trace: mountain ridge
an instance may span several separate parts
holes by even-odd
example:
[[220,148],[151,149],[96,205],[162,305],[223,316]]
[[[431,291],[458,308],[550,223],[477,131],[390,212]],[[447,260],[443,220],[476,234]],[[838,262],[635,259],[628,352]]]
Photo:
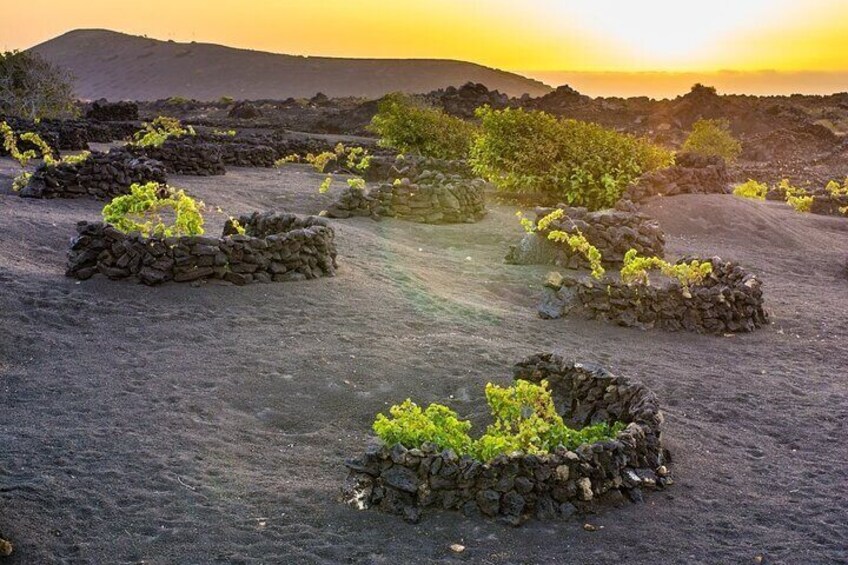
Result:
[[281,54],[209,43],[165,41],[103,29],[76,29],[30,48],[50,61],[69,70],[75,77],[77,94],[84,99],[108,98],[114,99],[154,100],[173,96],[209,100],[230,96],[241,99],[282,99],[290,97],[311,97],[320,91],[331,97],[351,96],[375,99],[391,91],[422,93],[468,82],[478,82],[512,96],[527,94],[537,96],[550,92],[551,88],[540,81],[470,62],[444,59],[368,59],[308,56]]

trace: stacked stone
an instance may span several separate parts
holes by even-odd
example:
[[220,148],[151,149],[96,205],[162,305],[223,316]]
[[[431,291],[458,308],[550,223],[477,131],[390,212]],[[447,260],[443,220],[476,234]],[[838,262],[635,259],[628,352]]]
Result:
[[248,167],[273,167],[276,159],[276,152],[272,148],[267,146],[247,143],[222,143],[220,146],[222,154],[222,159],[225,165],[229,166]]
[[87,124],[87,133],[89,142],[104,143],[109,143],[116,140],[131,140],[135,132],[139,130],[139,126],[137,122],[107,122],[89,121]]
[[552,264],[573,269],[585,268],[590,265],[582,254],[571,250],[567,244],[551,242],[547,237],[550,231],[556,230],[575,235],[581,232],[590,243],[599,250],[605,264],[621,264],[627,251],[635,248],[640,255],[664,257],[665,236],[657,221],[642,213],[613,210],[590,212],[585,208],[560,205],[556,208],[536,208],[536,223],[556,209],[563,209],[564,216],[550,224],[550,229],[532,234],[526,234],[518,245],[511,246],[506,258],[508,264],[526,265],[535,264]]
[[715,193],[724,194],[729,192],[731,180],[727,167],[723,159],[719,157],[708,157],[690,153],[681,153],[676,156],[674,166],[647,173],[627,187],[622,199],[638,203],[657,195],[670,196],[681,194],[706,194]]
[[459,223],[472,223],[480,220],[486,215],[485,202],[485,191],[488,185],[485,181],[478,179],[467,180],[456,176],[449,178],[441,173],[431,173],[425,170],[414,183],[407,178],[395,183],[385,183],[365,193],[356,189],[349,189],[328,209],[329,217],[344,218],[354,216],[387,216],[422,223],[436,224]]
[[576,312],[592,319],[603,319],[625,327],[657,328],[669,331],[685,330],[700,333],[718,334],[753,331],[768,323],[768,317],[764,309],[761,282],[738,265],[715,258],[710,260],[714,270],[702,283],[686,289],[676,280],[671,280],[660,286],[636,284],[625,284],[618,280],[595,281],[589,278],[562,277],[549,278],[538,311],[542,318],[557,318]]
[[427,171],[442,173],[447,176],[458,176],[469,179],[474,177],[467,162],[459,160],[446,160],[413,155],[382,154],[373,156],[364,176],[369,182],[390,181],[403,178],[417,179],[423,173]]
[[229,235],[235,231],[229,223],[222,238],[194,236],[159,238],[124,233],[107,224],[81,222],[69,253],[67,276],[84,280],[98,273],[113,279],[131,279],[151,286],[168,281],[185,282],[207,279],[225,280],[237,285],[259,282],[277,282],[303,280],[335,275],[336,253],[333,230],[324,219],[315,217],[299,218],[291,214],[267,213],[240,218],[247,230],[245,235]]
[[[37,133],[50,148],[54,157],[58,158],[60,155],[60,137],[57,131],[46,129],[43,124],[37,124],[32,121],[14,117],[6,117],[0,116],[0,122],[6,122],[18,138],[20,134],[30,132]],[[18,147],[19,151],[35,150],[40,157],[40,154],[38,147],[30,142],[18,139]],[[0,156],[8,156],[9,153],[0,141]]]
[[139,117],[138,103],[126,101],[122,101],[110,103],[105,99],[94,101],[91,107],[86,114],[86,119],[104,122],[127,122],[138,121]]
[[353,187],[349,187],[343,191],[339,198],[328,208],[327,213],[330,218],[368,217],[375,219],[379,219],[380,211],[380,200],[368,192],[364,190]]
[[[827,215],[833,215],[844,216],[848,215],[848,195],[834,195],[825,189],[821,189],[812,194],[813,200],[810,207],[810,212],[814,214]],[[846,209],[846,212],[841,211]]]
[[217,144],[204,142],[187,135],[181,137],[168,139],[160,147],[146,147],[130,146],[129,150],[138,155],[142,155],[161,162],[165,165],[168,173],[201,176],[223,175],[226,171],[223,163],[221,147]]
[[135,183],[157,182],[164,184],[167,179],[164,165],[157,161],[143,157],[137,157],[124,150],[114,150],[107,153],[93,152],[84,161],[77,163],[61,163],[53,166],[41,165],[33,174],[28,183],[20,192],[20,196],[38,198],[73,198],[87,196],[103,199],[110,199],[116,196],[129,193],[129,187]]
[[388,446],[381,443],[370,444],[363,455],[347,460],[349,476],[345,486],[345,497],[349,503],[362,509],[373,507],[402,516],[410,522],[418,522],[422,508],[459,509],[467,516],[499,517],[515,526],[532,517],[539,519],[568,518],[578,510],[590,510],[593,500],[614,489],[620,489],[635,501],[642,499],[641,488],[662,488],[673,483],[669,476],[660,431],[662,417],[656,396],[641,383],[613,375],[598,366],[567,361],[553,354],[537,354],[516,364],[514,378],[533,382],[548,381],[557,410],[571,426],[581,427],[601,422],[623,422],[628,426],[613,439],[581,446],[573,451],[560,448],[546,455],[502,455],[485,464],[466,455],[460,457],[450,449],[441,451],[430,443],[410,450],[401,445]]

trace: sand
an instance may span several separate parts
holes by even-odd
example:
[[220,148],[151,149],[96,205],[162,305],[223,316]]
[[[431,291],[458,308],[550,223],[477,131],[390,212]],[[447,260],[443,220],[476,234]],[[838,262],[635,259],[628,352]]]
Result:
[[[7,563],[438,563],[755,563],[846,563],[848,535],[847,392],[848,220],[798,214],[780,203],[746,201],[725,195],[661,197],[644,207],[668,232],[669,254],[696,253],[734,259],[762,277],[773,325],[753,334],[721,337],[620,328],[580,319],[541,321],[534,308],[547,267],[507,266],[501,259],[521,233],[512,207],[492,205],[489,217],[477,225],[433,226],[361,218],[335,221],[341,264],[337,277],[304,282],[249,286],[168,284],[157,289],[98,277],[82,283],[63,277],[65,254],[77,220],[97,220],[102,203],[89,200],[26,201],[8,192],[13,162],[0,158],[0,506],[0,531],[17,549]],[[666,415],[665,436],[677,484],[666,491],[647,495],[644,503],[612,502],[591,516],[562,522],[530,522],[518,529],[449,512],[428,511],[416,526],[376,511],[358,512],[339,502],[346,458],[366,446],[374,414],[405,398],[446,403],[478,424],[485,422],[484,383],[509,381],[512,364],[527,354],[553,350],[645,381],[658,395]],[[326,196],[316,193],[321,177],[296,165],[283,171],[235,169],[218,178],[175,177],[172,182],[229,214],[272,209],[314,214],[328,205],[343,183]],[[210,215],[210,231],[218,232],[224,216]],[[467,547],[460,555],[449,549],[456,542]]]

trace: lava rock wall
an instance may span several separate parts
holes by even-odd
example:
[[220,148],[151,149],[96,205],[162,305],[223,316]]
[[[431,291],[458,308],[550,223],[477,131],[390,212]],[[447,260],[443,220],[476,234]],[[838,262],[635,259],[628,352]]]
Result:
[[110,102],[104,99],[94,101],[86,113],[86,118],[91,120],[107,122],[139,121],[139,111],[137,103],[128,101]]
[[660,427],[663,419],[656,396],[641,383],[613,375],[598,366],[567,361],[550,353],[531,356],[516,365],[513,378],[535,382],[548,381],[557,410],[570,425],[578,428],[601,422],[623,422],[628,426],[611,440],[581,446],[573,451],[561,449],[552,454],[499,456],[487,464],[426,443],[419,449],[407,449],[400,445],[390,446],[379,443],[370,445],[363,455],[347,460],[349,474],[345,487],[346,501],[360,509],[376,507],[384,511],[401,515],[408,521],[417,522],[424,508],[460,510],[467,516],[499,517],[508,523],[516,525],[531,517],[540,519],[567,518],[579,510],[590,509],[593,500],[613,489],[621,489],[633,500],[642,500],[641,488],[662,488],[672,483],[666,466],[667,458],[662,447]]
[[164,165],[160,162],[143,157],[137,157],[124,150],[117,149],[107,153],[95,152],[91,153],[86,160],[79,163],[62,163],[52,166],[42,165],[34,172],[27,185],[20,191],[20,196],[38,198],[73,198],[87,196],[103,199],[109,199],[116,196],[129,193],[129,187],[135,183],[157,182],[163,184],[167,181]]
[[730,192],[731,179],[724,160],[719,157],[705,157],[690,153],[681,153],[676,156],[674,166],[650,172],[643,175],[635,182],[626,188],[621,200],[628,200],[638,203],[657,195],[670,196],[681,194],[706,194],[715,193],[724,194]]
[[613,210],[590,212],[585,208],[571,207],[561,205],[556,208],[536,208],[536,223],[556,209],[563,209],[564,217],[551,223],[548,231],[526,234],[518,245],[511,246],[505,260],[509,264],[525,265],[536,264],[553,264],[574,269],[589,267],[588,262],[582,254],[573,252],[566,243],[556,243],[547,239],[548,233],[554,229],[571,234],[582,233],[590,243],[600,251],[605,264],[621,264],[628,249],[636,249],[640,255],[664,257],[665,236],[657,221],[642,213]]
[[142,155],[162,162],[165,166],[168,173],[201,176],[223,175],[226,171],[224,165],[222,150],[218,144],[209,143],[194,139],[192,135],[178,138],[167,139],[160,147],[148,147],[128,146],[129,150],[137,155]]
[[387,216],[421,223],[438,224],[475,222],[486,216],[485,201],[486,182],[479,179],[469,180],[455,178],[448,180],[442,176],[434,182],[425,184],[429,178],[419,177],[420,183],[413,183],[408,178],[396,183],[384,183],[366,192],[355,188],[346,189],[338,200],[328,209],[328,216],[336,218],[346,218],[356,216],[368,216],[372,217]]
[[205,279],[220,279],[239,285],[255,282],[278,282],[311,279],[335,275],[336,261],[335,233],[325,219],[312,216],[300,217],[290,214],[265,213],[241,218],[240,222],[246,229],[245,235],[229,235],[235,231],[231,223],[225,229],[225,235],[220,238],[201,236],[158,238],[145,238],[138,234],[124,234],[108,224],[80,222],[77,237],[73,240],[68,259],[67,276],[83,280],[99,273],[111,279],[131,279],[151,286],[168,281],[187,282]]
[[700,284],[694,285],[687,291],[674,279],[661,286],[634,284],[630,285],[611,279],[596,281],[589,278],[562,277],[562,281],[547,284],[538,310],[541,317],[548,319],[561,317],[575,312],[592,319],[603,319],[622,326],[717,334],[754,331],[768,323],[768,317],[764,309],[761,282],[738,265],[717,258],[710,259],[714,271]]

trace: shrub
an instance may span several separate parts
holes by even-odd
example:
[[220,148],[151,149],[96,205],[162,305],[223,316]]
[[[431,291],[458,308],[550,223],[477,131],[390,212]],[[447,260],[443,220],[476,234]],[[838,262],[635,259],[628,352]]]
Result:
[[828,182],[826,186],[826,190],[832,197],[848,196],[848,176],[846,178],[841,186],[837,181],[832,180]]
[[[200,212],[203,206],[202,202],[197,202],[182,191],[151,182],[144,184],[133,184],[130,188],[130,194],[118,196],[103,208],[102,215],[105,221],[124,233],[140,232],[143,237],[155,236],[160,237],[203,235],[203,217]],[[172,218],[172,222],[168,224],[162,214],[167,211]]]
[[809,195],[795,195],[787,194],[787,202],[796,212],[810,212],[813,201],[813,197]]
[[649,284],[648,270],[659,270],[663,275],[677,279],[687,291],[689,286],[702,283],[704,279],[712,273],[712,262],[693,260],[689,263],[683,263],[671,264],[658,257],[640,257],[635,249],[630,249],[625,255],[622,268],[620,274],[622,282],[629,284],[635,283],[642,284]]
[[710,120],[706,119],[700,119],[694,123],[691,131],[682,148],[685,151],[707,156],[719,156],[729,163],[734,162],[741,153],[742,149],[741,143],[733,137],[730,131],[730,123],[725,119]]
[[512,387],[502,387],[489,383],[485,393],[494,423],[488,426],[485,434],[475,441],[469,436],[470,422],[459,419],[454,411],[442,405],[432,404],[423,410],[410,400],[390,408],[391,419],[382,414],[378,415],[373,426],[375,433],[388,445],[401,444],[408,448],[419,448],[426,442],[431,442],[441,449],[451,448],[459,455],[468,455],[485,462],[498,456],[519,452],[527,454],[540,454],[549,453],[561,446],[567,449],[574,449],[580,445],[612,438],[625,426],[620,422],[610,427],[606,422],[576,430],[567,427],[557,412],[546,380],[539,385],[524,381],[517,381]]
[[761,183],[751,179],[746,182],[735,187],[733,193],[734,195],[746,198],[764,200],[767,192],[768,192],[768,187],[765,183]]
[[369,129],[380,136],[380,145],[406,153],[414,153],[429,157],[445,159],[463,159],[467,157],[476,128],[469,122],[449,115],[439,109],[428,106],[400,93],[394,93],[386,96],[379,102],[377,114],[373,117]]
[[471,149],[471,163],[475,173],[495,183],[501,191],[541,193],[561,198],[570,205],[587,207],[594,210],[612,206],[620,197],[625,187],[645,172],[670,165],[673,159],[670,152],[646,141],[627,134],[621,134],[598,125],[567,119],[559,119],[543,112],[516,109],[494,110],[488,107],[477,109],[477,115],[481,120],[481,129]]
[[464,454],[470,451],[472,440],[467,434],[471,427],[470,422],[459,419],[453,410],[441,405],[431,404],[424,411],[409,398],[401,404],[393,406],[389,409],[391,419],[379,413],[373,425],[374,432],[389,445],[401,444],[409,448],[419,447],[426,442],[433,443],[441,449],[452,449],[456,452]]
[[47,61],[37,54],[32,52],[11,51],[0,54],[0,114],[20,116],[35,120],[51,118],[63,118],[76,116],[79,112],[74,94],[73,79],[70,73]]
[[186,135],[190,135],[194,136],[195,132],[192,126],[183,127],[181,123],[178,119],[164,116],[159,116],[150,123],[143,123],[143,129],[135,133],[133,137],[135,145],[141,147],[160,147],[167,139],[180,137]]
[[559,243],[565,243],[575,253],[579,253],[584,256],[589,263],[592,276],[599,280],[604,276],[605,270],[602,265],[602,256],[599,250],[589,242],[579,230],[575,235],[559,230],[549,230],[550,225],[555,221],[564,217],[564,209],[558,208],[539,220],[537,224],[523,216],[521,212],[516,212],[521,224],[527,233],[541,232],[548,231],[547,236],[548,240]]

